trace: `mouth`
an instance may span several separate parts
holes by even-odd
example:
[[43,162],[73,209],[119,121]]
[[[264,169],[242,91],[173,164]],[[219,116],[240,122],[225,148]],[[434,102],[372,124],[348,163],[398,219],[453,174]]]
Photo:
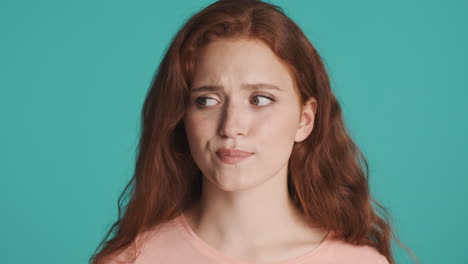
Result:
[[254,153],[242,152],[238,152],[232,153],[234,152],[227,152],[219,151],[215,153],[221,162],[228,164],[236,164],[247,159],[252,156],[253,156]]

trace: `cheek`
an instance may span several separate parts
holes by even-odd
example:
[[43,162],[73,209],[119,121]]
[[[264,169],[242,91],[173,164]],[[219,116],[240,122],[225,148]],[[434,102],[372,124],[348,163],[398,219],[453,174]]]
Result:
[[288,160],[291,154],[298,125],[298,120],[292,111],[285,111],[277,112],[276,114],[262,121],[260,129],[261,133],[255,136],[260,151],[262,162],[264,162],[266,167],[270,166],[273,170],[278,169],[274,166],[284,164]]
[[296,133],[299,121],[294,113],[290,110],[285,109],[284,111],[278,111],[273,115],[264,118],[261,123],[261,136],[259,136],[259,140],[263,141],[263,143],[270,145],[273,147],[281,142],[288,142],[293,141]]
[[210,136],[214,127],[213,122],[210,118],[197,115],[190,115],[184,120],[187,137],[188,141],[191,146],[203,145]]

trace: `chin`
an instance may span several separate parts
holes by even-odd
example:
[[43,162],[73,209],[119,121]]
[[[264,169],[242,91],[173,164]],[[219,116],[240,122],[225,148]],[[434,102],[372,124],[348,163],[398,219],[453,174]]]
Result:
[[238,175],[231,177],[225,174],[221,176],[215,176],[214,180],[210,179],[211,182],[218,188],[224,191],[229,192],[234,192],[243,191],[254,188],[260,185],[264,180],[259,179],[253,180],[253,175],[246,175],[239,177]]

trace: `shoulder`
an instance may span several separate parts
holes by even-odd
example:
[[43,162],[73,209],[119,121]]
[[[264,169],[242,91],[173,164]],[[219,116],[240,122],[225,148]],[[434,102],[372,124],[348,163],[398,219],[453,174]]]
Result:
[[374,248],[370,246],[366,245],[355,245],[339,240],[330,240],[327,247],[322,253],[322,257],[330,261],[330,263],[343,263],[352,264],[356,263],[363,264],[389,264],[388,260]]
[[104,264],[126,264],[149,263],[150,261],[158,260],[173,249],[175,249],[177,244],[180,243],[179,226],[180,225],[177,219],[173,219],[159,225],[141,233],[137,237],[134,243],[133,243],[124,250],[118,252],[109,257],[108,260],[104,261]]

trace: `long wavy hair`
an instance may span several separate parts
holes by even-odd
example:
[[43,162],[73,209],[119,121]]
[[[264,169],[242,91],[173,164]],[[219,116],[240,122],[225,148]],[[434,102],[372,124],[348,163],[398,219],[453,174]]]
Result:
[[89,260],[94,264],[99,264],[131,246],[136,246],[139,234],[174,218],[200,200],[202,175],[190,154],[182,120],[184,116],[198,52],[206,44],[217,39],[243,38],[260,40],[270,47],[277,57],[288,66],[303,104],[311,97],[315,97],[318,103],[313,130],[307,139],[294,144],[288,167],[288,192],[295,205],[311,224],[332,231],[336,238],[355,245],[369,245],[385,256],[391,264],[395,263],[391,246],[392,237],[414,256],[412,252],[396,238],[388,210],[373,199],[370,193],[368,182],[368,162],[348,134],[343,119],[340,104],[332,92],[329,79],[321,57],[302,31],[277,5],[256,0],[221,0],[211,4],[194,15],[183,25],[173,39],[157,69],[143,105],[141,131],[134,174],[120,196],[118,203],[118,218]]

